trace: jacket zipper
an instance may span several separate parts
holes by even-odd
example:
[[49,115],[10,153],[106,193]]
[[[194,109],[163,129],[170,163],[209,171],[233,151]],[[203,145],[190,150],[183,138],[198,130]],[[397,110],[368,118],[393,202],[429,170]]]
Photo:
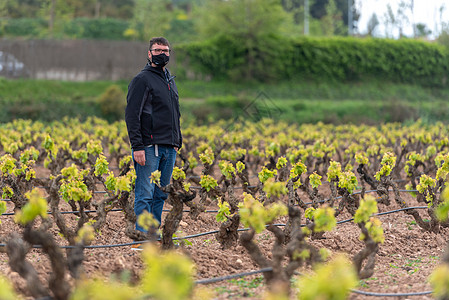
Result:
[[172,98],[170,84],[170,79],[167,80],[169,80],[167,84],[168,86],[169,94],[169,98],[171,103],[172,111],[172,126],[173,126],[171,131],[172,137],[172,144],[174,144],[175,143],[174,138],[174,131],[176,127],[175,128],[175,123],[176,121],[174,117],[175,112],[176,108],[175,109],[173,101],[174,102]]

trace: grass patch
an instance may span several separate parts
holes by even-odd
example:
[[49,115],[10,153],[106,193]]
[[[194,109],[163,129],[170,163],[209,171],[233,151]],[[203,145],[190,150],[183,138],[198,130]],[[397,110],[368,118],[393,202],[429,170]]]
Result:
[[232,298],[251,297],[255,296],[255,289],[259,287],[264,285],[264,280],[263,276],[259,276],[251,280],[249,280],[244,278],[227,280],[234,288],[222,286],[215,288],[216,292],[221,295],[226,293],[228,298]]
[[83,101],[88,102],[94,100],[107,89],[110,85],[117,84],[126,92],[127,83],[123,82],[101,81],[78,82],[47,80],[36,80],[26,79],[8,80],[0,77],[0,88],[1,92],[0,96],[0,100],[9,103],[20,101],[21,102],[53,102],[60,101],[65,103],[70,102]]
[[270,85],[271,84],[251,83],[234,83],[219,81],[204,82],[202,81],[178,81],[177,84],[181,95],[186,98],[206,98],[219,95],[239,95],[254,98],[261,92],[263,92],[273,99],[306,99],[329,100],[372,100],[377,101],[382,100],[397,101],[428,102],[439,100],[446,100],[449,96],[449,89],[435,88],[427,88],[415,85],[397,84],[372,80],[367,82],[353,83],[329,82],[287,82]]
[[[250,118],[263,116],[292,123],[313,123],[320,122],[338,124],[348,123],[372,125],[387,122],[404,122],[413,121],[419,118],[428,123],[439,121],[447,122],[449,118],[449,89],[426,88],[419,86],[379,82],[374,80],[360,83],[314,82],[289,82],[273,85],[257,83],[233,83],[221,81],[192,81],[178,80],[177,85],[180,92],[182,113],[184,121],[205,124],[221,119],[231,120],[240,116]],[[126,95],[128,81],[100,81],[78,82],[21,79],[17,80],[0,79],[0,104],[3,108],[0,112],[0,122],[8,122],[18,118],[46,121],[58,120],[65,116],[84,119],[90,116],[103,116],[97,100],[111,85],[117,85]]]

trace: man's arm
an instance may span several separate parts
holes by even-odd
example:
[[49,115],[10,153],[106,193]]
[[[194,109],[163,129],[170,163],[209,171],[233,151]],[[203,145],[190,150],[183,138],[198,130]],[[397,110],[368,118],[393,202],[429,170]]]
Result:
[[128,89],[127,100],[127,104],[125,112],[125,120],[132,149],[135,151],[143,150],[144,148],[141,131],[141,126],[140,122],[141,112],[145,98],[146,86],[143,80],[139,77],[135,77],[129,85]]

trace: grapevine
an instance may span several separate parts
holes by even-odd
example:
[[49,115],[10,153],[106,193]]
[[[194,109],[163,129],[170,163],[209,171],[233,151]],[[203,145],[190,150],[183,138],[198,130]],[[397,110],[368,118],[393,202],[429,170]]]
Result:
[[[437,234],[447,231],[449,206],[446,186],[449,172],[448,129],[440,123],[423,130],[418,123],[407,126],[387,124],[378,127],[345,125],[335,126],[322,124],[297,126],[265,121],[256,124],[245,122],[225,133],[223,124],[219,123],[206,127],[185,128],[184,133],[184,146],[179,150],[171,184],[160,188],[168,193],[169,211],[160,230],[161,248],[165,250],[174,248],[173,236],[187,216],[182,214],[185,206],[189,208],[189,219],[198,220],[210,205],[218,208],[217,218],[219,229],[216,239],[225,250],[241,243],[258,267],[273,269],[263,275],[272,293],[277,283],[284,287],[283,293],[290,291],[290,281],[299,267],[325,261],[327,257],[326,251],[314,246],[312,242],[334,230],[339,215],[350,214],[360,230],[361,250],[351,258],[359,279],[373,276],[379,247],[385,240],[382,224],[373,214],[394,204],[406,209],[411,196],[428,208],[422,215],[415,209],[404,210],[424,230]],[[13,269],[26,279],[28,288],[35,286],[33,297],[54,296],[65,300],[73,292],[64,277],[80,278],[85,249],[106,226],[109,212],[120,207],[127,237],[136,240],[154,240],[152,228],[156,227],[148,215],[137,220],[133,210],[135,176],[125,128],[121,122],[111,124],[91,117],[85,122],[66,119],[48,126],[41,123],[19,120],[1,127],[0,186],[2,199],[10,199],[16,212],[17,228],[23,229],[23,235],[16,234],[7,240],[6,250]],[[55,276],[48,278],[49,286],[36,276],[26,257],[30,250],[25,243],[43,246]],[[274,241],[270,258],[263,254],[255,239],[267,229]],[[59,239],[74,247],[63,255],[53,233],[48,232],[52,227]],[[75,223],[61,215],[62,209],[68,207],[75,211]],[[180,291],[180,297],[190,297],[193,288],[189,280]],[[134,230],[136,221],[148,228],[150,233],[146,235]],[[399,190],[406,187],[415,190],[413,195],[403,196]],[[376,191],[377,197],[373,199],[365,194],[367,186]],[[435,274],[436,287],[445,273],[443,269]],[[158,291],[128,289],[124,291],[144,292],[156,295]],[[286,223],[284,230],[274,224],[278,219]],[[90,290],[89,282],[84,284],[77,293]],[[7,210],[6,202],[0,200],[0,213]],[[150,180],[159,185],[158,174],[154,172]],[[248,227],[248,232],[239,234],[238,229],[243,226]],[[266,130],[263,134],[256,134],[261,126]]]

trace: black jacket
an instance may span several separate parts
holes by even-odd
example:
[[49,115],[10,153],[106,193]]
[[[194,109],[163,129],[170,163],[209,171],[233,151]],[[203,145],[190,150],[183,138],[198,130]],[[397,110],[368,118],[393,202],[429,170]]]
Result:
[[182,137],[180,127],[180,115],[178,91],[174,80],[175,76],[171,76],[167,69],[167,74],[160,68],[153,67],[148,63],[143,70],[131,81],[128,87],[127,104],[125,114],[125,119],[131,144],[133,151],[142,150],[149,145],[170,145],[180,148],[182,145]]

